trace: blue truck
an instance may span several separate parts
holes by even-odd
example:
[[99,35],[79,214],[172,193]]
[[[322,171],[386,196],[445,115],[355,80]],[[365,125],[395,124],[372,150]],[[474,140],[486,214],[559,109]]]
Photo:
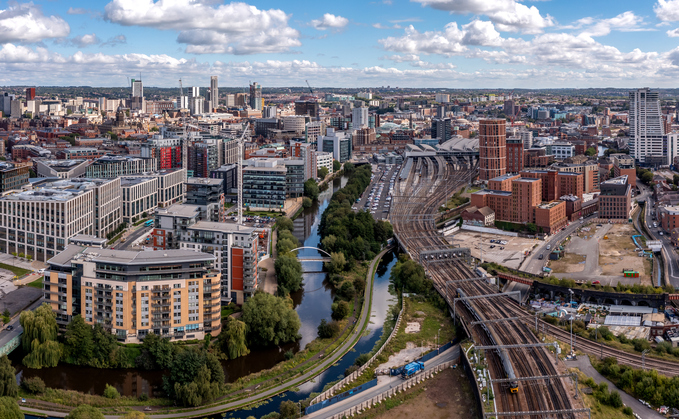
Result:
[[406,365],[403,369],[401,375],[403,379],[408,378],[420,371],[424,371],[424,363],[417,361],[411,363]]

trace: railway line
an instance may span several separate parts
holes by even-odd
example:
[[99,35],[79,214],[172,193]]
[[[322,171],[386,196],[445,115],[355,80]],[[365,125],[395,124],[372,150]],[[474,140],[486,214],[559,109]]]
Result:
[[[452,309],[457,295],[480,296],[496,293],[495,288],[482,281],[461,281],[451,288],[448,281],[469,279],[476,276],[462,259],[448,256],[452,247],[437,231],[434,220],[438,207],[444,203],[448,195],[468,183],[476,175],[476,168],[437,156],[420,159],[410,166],[413,170],[400,176],[390,218],[397,238],[413,259],[422,263],[436,288]],[[515,384],[518,389],[516,393],[510,391],[511,386],[492,383],[499,412],[533,412],[558,411],[544,416],[556,418],[576,418],[575,414],[567,411],[573,408],[568,387],[561,377],[547,380],[534,381],[526,380]],[[518,377],[532,377],[559,374],[549,353],[543,346],[505,350],[491,350],[487,352],[490,374],[495,379],[509,377],[509,370]],[[468,328],[476,345],[539,344],[536,336],[524,322],[515,320],[499,323],[481,323]],[[516,303],[505,296],[494,297],[491,305],[484,299],[465,300],[465,304],[457,303],[455,309],[466,324],[473,321],[498,320],[513,316]],[[541,416],[517,413],[514,417],[532,417]]]

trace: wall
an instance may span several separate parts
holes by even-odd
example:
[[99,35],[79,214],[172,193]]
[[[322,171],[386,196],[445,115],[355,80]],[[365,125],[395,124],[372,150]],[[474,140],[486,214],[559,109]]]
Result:
[[518,233],[505,231],[503,230],[492,228],[483,227],[467,225],[462,224],[462,230],[467,230],[488,233],[509,236],[514,237],[518,237]]

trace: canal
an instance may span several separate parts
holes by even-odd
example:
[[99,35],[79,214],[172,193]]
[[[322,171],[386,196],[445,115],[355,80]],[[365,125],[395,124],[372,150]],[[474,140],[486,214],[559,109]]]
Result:
[[[318,325],[323,318],[330,320],[333,295],[325,273],[319,273],[322,267],[320,262],[304,262],[302,268],[306,271],[303,275],[303,288],[291,295],[302,324],[300,331],[301,339],[296,342],[262,350],[254,350],[246,356],[222,362],[227,382],[233,382],[240,378],[272,367],[284,360],[286,351],[298,352],[316,337]],[[41,377],[48,387],[75,390],[85,393],[102,394],[106,384],[115,386],[122,395],[135,396],[142,394],[158,397],[162,395],[162,381],[163,371],[149,371],[133,369],[100,369],[63,364],[54,368],[30,369],[23,366],[20,362],[24,355],[20,347],[9,356],[20,377]],[[304,384],[298,391],[284,393],[269,403],[248,411],[257,417],[278,409],[280,402],[284,400],[300,401],[308,397],[311,392],[320,392],[327,383],[343,377],[343,373],[361,353],[369,352],[380,337],[389,305],[393,303],[388,288],[391,269],[396,262],[396,255],[392,252],[385,255],[378,267],[375,277],[371,318],[367,331],[358,342],[354,351],[350,351],[342,360],[316,378],[313,382]],[[346,184],[347,179],[342,177],[333,180],[332,185],[320,194],[318,200],[294,220],[294,234],[305,247],[320,247],[319,227],[322,213],[327,207],[333,193]],[[299,257],[320,257],[321,253],[313,249],[303,249],[299,251]]]

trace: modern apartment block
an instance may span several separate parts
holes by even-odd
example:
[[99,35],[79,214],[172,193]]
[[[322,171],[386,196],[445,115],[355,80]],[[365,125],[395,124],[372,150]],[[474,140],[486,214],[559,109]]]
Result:
[[45,299],[51,306],[57,317],[57,323],[64,327],[75,315],[81,315],[88,324],[100,324],[116,336],[119,341],[129,343],[139,343],[147,334],[152,333],[171,340],[203,339],[206,334],[217,335],[221,332],[220,292],[221,274],[213,268],[215,257],[208,254],[184,250],[170,250],[137,252],[85,247],[71,245],[63,251],[48,260],[48,266],[43,281]]
[[322,152],[327,152],[332,153],[334,159],[339,161],[342,163],[351,159],[352,155],[352,142],[351,138],[345,136],[345,132],[336,132],[334,128],[327,128],[325,136],[321,135],[317,137],[317,151]]
[[299,142],[291,140],[290,143],[290,157],[297,159],[301,159],[304,163],[304,175],[305,181],[309,179],[317,179],[317,163],[316,150],[314,145],[309,143]]
[[632,201],[631,186],[628,182],[628,176],[624,175],[606,181],[601,183],[601,192],[599,196],[599,218],[608,219],[629,219],[632,207],[631,205]]
[[517,173],[524,169],[524,146],[523,141],[519,138],[507,138],[506,141],[506,146],[507,158],[506,169],[507,173]]
[[584,193],[590,193],[599,190],[599,171],[598,162],[595,160],[591,160],[583,163],[556,163],[550,166],[560,172],[573,173],[582,173],[584,176]]
[[628,181],[633,188],[637,187],[636,186],[636,170],[634,158],[627,154],[611,154],[609,157],[613,164],[613,169],[614,177],[619,177],[623,175],[628,175]]
[[153,241],[152,244],[154,250],[165,249],[175,249],[179,248],[179,242],[182,232],[192,225],[203,219],[203,214],[199,205],[176,204],[169,207],[156,210],[154,229],[151,236]]
[[12,190],[19,189],[28,183],[30,166],[26,165],[17,165],[13,163],[4,162],[0,162],[0,193]]
[[90,164],[88,160],[84,159],[77,160],[33,160],[38,177],[70,179],[85,176],[87,168]]
[[201,178],[189,178],[186,183],[186,204],[199,206],[203,214],[202,219],[218,222],[224,221],[224,204],[223,179]]
[[102,238],[117,228],[121,221],[121,179],[84,179],[62,180],[44,183],[32,190],[9,194],[0,199],[0,253],[23,253],[38,261],[46,261],[64,249],[69,238],[78,234],[95,235]]
[[123,202],[123,221],[127,223],[131,223],[143,217],[144,213],[148,214],[158,206],[158,197],[159,183],[157,177],[152,177],[136,176],[134,177],[125,177],[121,178],[121,183]]
[[486,181],[505,174],[507,165],[506,142],[506,119],[486,119],[479,121],[479,179]]
[[322,152],[317,152],[316,154],[317,170],[320,170],[321,167],[324,167],[328,169],[328,174],[333,174],[333,160],[332,153]]
[[251,164],[243,169],[243,200],[244,206],[252,208],[280,209],[284,208],[286,197],[286,184],[287,170],[284,164],[282,159],[251,159],[247,162]]
[[630,109],[629,114],[630,134],[629,147],[631,156],[637,161],[641,163],[647,163],[648,158],[655,156],[659,157],[666,156],[667,152],[663,148],[663,144],[664,126],[662,122],[661,108],[658,91],[652,91],[648,88],[643,88],[629,92],[629,101]]
[[536,178],[541,179],[542,183],[542,201],[551,201],[559,199],[562,195],[573,195],[582,198],[584,191],[584,173],[559,172],[554,170],[527,169],[520,172],[521,177]]
[[210,178],[215,179],[223,179],[223,193],[227,195],[238,191],[234,191],[238,186],[238,164],[229,164],[221,166],[221,167],[210,172]]
[[182,139],[179,137],[164,137],[160,135],[156,135],[141,145],[141,157],[146,158],[153,158],[157,159],[159,169],[182,168]]
[[214,268],[221,272],[221,300],[225,303],[234,302],[241,305],[245,299],[253,295],[258,283],[258,234],[254,228],[234,224],[199,221],[181,231],[180,248],[193,251],[211,254],[215,256]]
[[153,172],[158,170],[158,160],[154,158],[144,158],[125,156],[115,156],[107,155],[96,160],[87,168],[86,177],[91,178],[114,178],[148,172]]

